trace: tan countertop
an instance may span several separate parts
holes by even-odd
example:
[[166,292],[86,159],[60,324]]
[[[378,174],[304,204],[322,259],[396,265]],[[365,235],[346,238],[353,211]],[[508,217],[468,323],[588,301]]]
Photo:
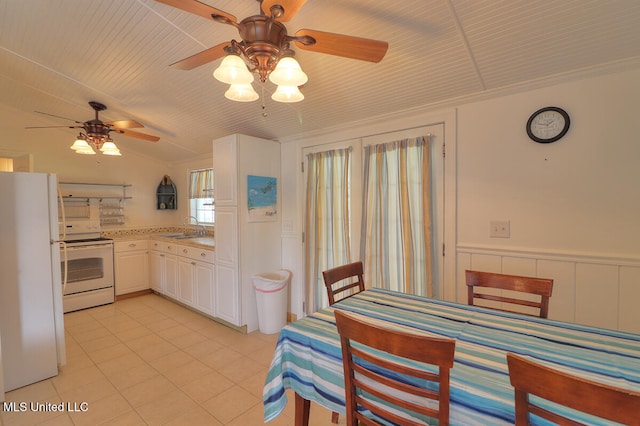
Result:
[[158,240],[171,242],[176,243],[182,245],[202,248],[211,250],[215,250],[215,239],[209,236],[186,238],[179,239],[167,237],[161,234],[157,235],[151,235],[150,239],[154,240]]
[[182,245],[201,248],[211,250],[215,250],[215,241],[214,237],[208,236],[188,238],[172,238],[165,235],[172,233],[147,233],[145,234],[118,235],[110,236],[115,242],[137,240],[144,239],[164,241]]

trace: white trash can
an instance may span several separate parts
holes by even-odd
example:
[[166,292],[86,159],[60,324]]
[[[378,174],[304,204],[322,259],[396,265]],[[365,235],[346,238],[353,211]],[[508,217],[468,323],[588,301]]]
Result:
[[272,334],[277,333],[286,325],[286,321],[288,304],[288,286],[291,275],[290,271],[282,270],[277,271],[257,274],[252,277],[254,287],[256,291],[256,299],[259,327],[260,332],[264,334]]

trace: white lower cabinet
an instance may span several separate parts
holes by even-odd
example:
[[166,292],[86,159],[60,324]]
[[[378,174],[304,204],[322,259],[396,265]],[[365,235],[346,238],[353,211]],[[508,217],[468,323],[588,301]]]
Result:
[[121,295],[150,288],[149,273],[149,254],[147,240],[134,240],[132,241],[119,241],[114,243],[114,260],[115,282],[115,295]]
[[151,241],[151,259],[150,263],[151,279],[151,288],[156,291],[208,315],[216,316],[215,301],[215,277],[214,256],[213,251],[189,246],[174,244],[169,244],[157,241]]
[[235,325],[241,325],[239,306],[239,295],[237,283],[237,269],[234,265],[229,266],[218,263],[216,266],[215,275],[216,289],[217,289],[215,302],[216,310],[216,316]]
[[178,266],[178,262],[176,254],[178,245],[156,241],[151,241],[150,244],[151,251],[150,256],[150,288],[160,293],[173,298],[177,298]]
[[151,250],[149,255],[150,265],[150,288],[155,291],[161,294],[165,294],[164,285],[164,269],[165,267],[164,262],[164,258],[165,254],[163,252],[156,250]]
[[178,264],[178,300],[183,303],[194,308],[194,275],[195,261],[187,258],[179,257]]

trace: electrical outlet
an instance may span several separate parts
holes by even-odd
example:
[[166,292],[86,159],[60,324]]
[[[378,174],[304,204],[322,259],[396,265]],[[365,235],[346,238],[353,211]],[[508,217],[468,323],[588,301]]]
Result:
[[510,221],[490,221],[490,225],[489,238],[510,238]]

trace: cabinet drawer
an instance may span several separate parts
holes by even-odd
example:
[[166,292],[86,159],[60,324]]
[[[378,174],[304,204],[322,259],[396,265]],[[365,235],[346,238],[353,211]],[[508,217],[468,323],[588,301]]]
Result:
[[177,254],[180,256],[186,257],[190,259],[204,262],[209,263],[214,263],[213,251],[200,248],[180,245],[179,244]]
[[160,251],[164,253],[172,254],[176,254],[178,245],[173,243],[161,241],[151,240],[150,243],[150,249]]
[[118,241],[114,242],[114,252],[117,253],[132,251],[141,250],[145,250],[148,248],[148,244],[147,240],[128,240],[126,241]]

